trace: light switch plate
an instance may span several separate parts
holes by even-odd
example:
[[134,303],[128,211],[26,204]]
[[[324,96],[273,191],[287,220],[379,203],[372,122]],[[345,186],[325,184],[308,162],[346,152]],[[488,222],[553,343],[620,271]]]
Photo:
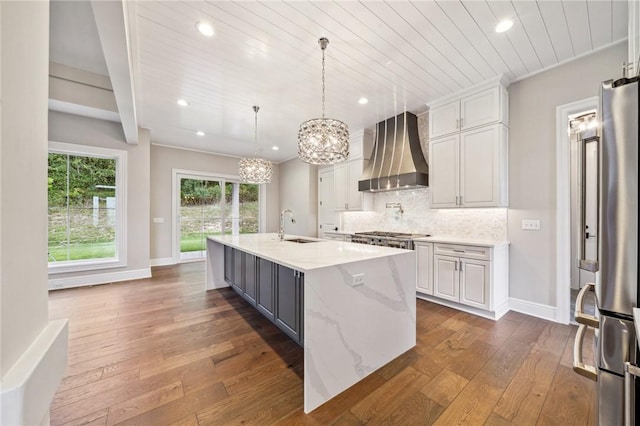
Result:
[[541,221],[538,219],[524,219],[522,220],[522,224],[521,226],[522,230],[528,230],[539,231],[541,228]]
[[164,218],[158,218],[154,217],[153,219],[153,223],[164,223]]

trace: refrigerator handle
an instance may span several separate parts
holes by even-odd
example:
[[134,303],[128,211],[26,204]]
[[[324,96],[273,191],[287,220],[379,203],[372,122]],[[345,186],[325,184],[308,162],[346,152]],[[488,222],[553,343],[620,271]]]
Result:
[[[599,139],[597,135],[593,135],[583,139],[579,135],[578,146],[578,174],[579,180],[577,193],[579,198],[578,202],[579,208],[579,219],[580,239],[578,251],[579,256],[578,263],[578,268],[586,271],[595,272],[599,271],[598,259],[599,255],[597,247],[595,259],[586,259],[586,252],[585,248],[586,242],[585,234],[586,228],[586,151],[585,147],[587,143],[594,143],[599,144]],[[600,203],[599,194],[599,178],[597,178],[598,186],[596,191],[597,203],[598,207]],[[596,171],[597,176],[600,176],[599,164]],[[600,218],[596,218],[597,223]]]
[[625,426],[633,426],[635,421],[634,416],[631,409],[632,403],[632,397],[634,393],[633,385],[634,381],[632,376],[640,376],[640,368],[628,362],[624,362],[624,406]]
[[583,324],[590,327],[595,328],[599,328],[599,321],[595,315],[587,314],[583,311],[584,303],[584,298],[588,291],[595,291],[595,283],[587,283],[580,291],[577,296],[574,314],[575,319],[579,324]]
[[581,324],[578,329],[574,342],[574,351],[573,370],[577,373],[585,377],[594,381],[597,381],[597,372],[595,367],[591,365],[584,364],[583,359],[582,346],[584,338],[585,332],[588,326]]

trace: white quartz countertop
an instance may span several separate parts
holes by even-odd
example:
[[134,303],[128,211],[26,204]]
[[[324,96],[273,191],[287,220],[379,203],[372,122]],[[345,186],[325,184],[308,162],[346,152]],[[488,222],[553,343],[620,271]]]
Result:
[[317,242],[307,243],[300,243],[285,241],[279,241],[276,233],[259,233],[257,234],[245,234],[234,236],[229,235],[223,236],[209,236],[208,239],[240,250],[303,272],[315,269],[355,262],[403,254],[413,251],[393,248],[374,246],[338,241],[301,237],[289,234],[285,235],[285,239],[292,238],[299,238],[315,240]]
[[495,247],[509,244],[509,241],[500,240],[478,239],[470,238],[466,237],[450,236],[442,236],[434,235],[434,236],[419,238],[414,239],[415,242],[433,242],[454,244],[467,245],[481,246],[490,247]]

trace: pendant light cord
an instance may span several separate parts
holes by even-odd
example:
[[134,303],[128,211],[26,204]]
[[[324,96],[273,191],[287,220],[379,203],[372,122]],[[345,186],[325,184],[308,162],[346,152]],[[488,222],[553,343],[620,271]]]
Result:
[[324,120],[325,116],[325,61],[325,49],[329,43],[328,39],[323,37],[318,40],[320,46],[322,51],[322,117]]
[[323,46],[322,51],[322,118],[325,118],[325,49]]

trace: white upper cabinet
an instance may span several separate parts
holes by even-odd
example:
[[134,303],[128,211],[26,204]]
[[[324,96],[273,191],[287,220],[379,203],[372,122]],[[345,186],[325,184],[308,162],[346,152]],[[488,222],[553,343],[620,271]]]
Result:
[[460,107],[460,100],[454,101],[429,111],[429,133],[430,137],[436,137],[453,133],[459,131]]
[[493,207],[506,206],[508,202],[508,157],[507,146],[508,130],[503,124],[494,124],[430,141],[431,208],[480,207]]
[[466,207],[484,207],[507,206],[508,159],[507,146],[508,131],[506,127],[500,124],[495,124],[460,133],[460,180],[459,205]]
[[430,109],[429,162],[430,174],[431,208],[490,207],[508,206],[508,94],[504,86],[495,81],[478,88],[467,90],[456,100],[447,99],[433,104]]
[[[460,190],[460,136],[455,134],[432,141],[429,146],[430,169],[431,207],[457,207]],[[432,161],[435,157],[437,161]]]
[[372,208],[368,202],[370,195],[363,192],[358,191],[358,182],[361,178],[364,167],[364,159],[361,158],[334,165],[334,176],[335,210],[340,211],[366,210]]
[[498,85],[487,89],[466,95],[453,101],[449,100],[432,104],[429,113],[429,139],[434,138],[485,125],[500,122],[508,125],[508,95],[503,86]]

